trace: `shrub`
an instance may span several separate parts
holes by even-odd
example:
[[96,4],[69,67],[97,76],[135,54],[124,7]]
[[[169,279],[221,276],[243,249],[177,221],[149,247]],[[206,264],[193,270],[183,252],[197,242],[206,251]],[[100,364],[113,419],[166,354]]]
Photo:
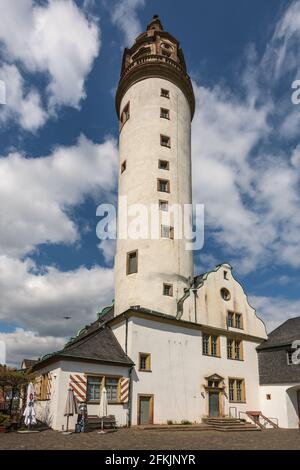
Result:
[[182,420],[181,423],[183,425],[191,425],[192,423],[190,421],[186,420]]

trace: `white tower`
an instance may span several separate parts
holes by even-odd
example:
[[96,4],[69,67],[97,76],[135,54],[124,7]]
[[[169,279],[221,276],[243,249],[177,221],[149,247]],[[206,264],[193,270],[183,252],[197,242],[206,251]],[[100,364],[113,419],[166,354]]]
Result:
[[181,207],[192,202],[191,175],[191,123],[195,107],[195,100],[191,80],[187,74],[184,57],[178,41],[165,30],[156,14],[144,33],[138,36],[133,46],[124,51],[120,81],[116,95],[116,107],[120,122],[119,150],[120,158],[119,193],[119,204],[118,219],[126,217],[123,197],[126,196],[128,207],[134,204],[142,204],[147,208],[149,216],[151,204],[159,208],[159,239],[152,239],[149,232],[145,239],[122,239],[118,237],[115,261],[115,316],[135,305],[166,314],[177,316],[178,302],[184,295],[185,289],[189,288],[193,277],[193,252],[186,249],[186,239],[174,239],[174,216],[170,216],[170,223],[164,220],[168,215],[173,204],[177,204]]

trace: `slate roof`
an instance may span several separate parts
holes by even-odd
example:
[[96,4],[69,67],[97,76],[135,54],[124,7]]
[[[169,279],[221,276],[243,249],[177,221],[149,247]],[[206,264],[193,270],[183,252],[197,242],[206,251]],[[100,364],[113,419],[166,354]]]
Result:
[[91,333],[76,341],[66,345],[64,349],[58,353],[60,356],[69,357],[76,357],[97,360],[107,362],[111,362],[124,363],[125,365],[129,365],[133,364],[121,347],[110,328],[105,327],[100,327]]
[[271,349],[283,346],[287,346],[291,344],[295,340],[300,339],[300,317],[295,317],[289,319],[270,333],[267,340],[263,343],[257,347],[257,350]]
[[87,360],[130,366],[134,364],[131,360],[125,353],[110,328],[106,325],[108,321],[112,319],[114,314],[113,306],[103,310],[99,315],[96,321],[80,330],[77,336],[69,341],[62,350],[43,356],[33,367],[33,371],[43,367],[50,361],[62,359]]

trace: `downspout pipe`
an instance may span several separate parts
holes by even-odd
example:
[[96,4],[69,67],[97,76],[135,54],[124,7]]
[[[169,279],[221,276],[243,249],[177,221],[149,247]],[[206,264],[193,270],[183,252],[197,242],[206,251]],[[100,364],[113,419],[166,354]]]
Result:
[[129,386],[128,405],[128,416],[127,423],[128,427],[131,427],[132,419],[132,374],[134,367],[135,366],[131,366],[129,370]]
[[194,295],[194,316],[195,314],[194,319],[195,323],[197,323],[197,288],[193,288],[192,290]]
[[190,288],[185,288],[184,291],[184,295],[178,300],[177,305],[177,310],[176,319],[180,320],[183,314],[183,305],[185,301],[190,295]]

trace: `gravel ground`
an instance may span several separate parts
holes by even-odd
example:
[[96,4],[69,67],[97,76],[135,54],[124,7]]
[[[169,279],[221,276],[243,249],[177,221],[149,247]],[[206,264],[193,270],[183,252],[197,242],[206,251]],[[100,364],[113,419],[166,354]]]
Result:
[[136,428],[122,429],[105,434],[100,434],[96,431],[87,433],[64,435],[58,432],[48,430],[37,433],[23,434],[13,432],[0,435],[0,449],[29,450],[49,450],[53,449],[70,450],[91,450],[95,449],[112,450],[177,450],[185,449],[192,450],[217,449],[221,450],[232,449],[240,449],[263,450],[300,449],[300,430],[287,430],[283,429],[275,430],[270,429],[260,432],[232,432],[202,431],[169,431],[143,430]]

